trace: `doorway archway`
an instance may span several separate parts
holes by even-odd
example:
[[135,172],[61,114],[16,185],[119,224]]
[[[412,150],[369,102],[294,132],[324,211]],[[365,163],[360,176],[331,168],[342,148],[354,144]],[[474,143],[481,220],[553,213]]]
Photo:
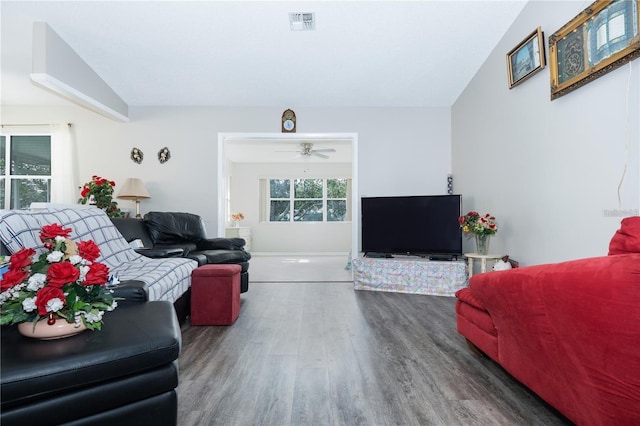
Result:
[[293,146],[302,142],[327,145],[335,141],[341,141],[341,143],[347,143],[350,148],[351,170],[351,252],[353,257],[357,256],[358,251],[360,210],[359,203],[358,176],[358,137],[356,133],[246,133],[219,133],[218,138],[218,226],[218,235],[223,236],[227,217],[228,191],[228,166],[230,162],[230,153],[243,144],[259,143],[260,147],[263,151],[259,154],[266,158],[267,152],[279,152],[275,149],[265,150],[270,144],[286,144]]

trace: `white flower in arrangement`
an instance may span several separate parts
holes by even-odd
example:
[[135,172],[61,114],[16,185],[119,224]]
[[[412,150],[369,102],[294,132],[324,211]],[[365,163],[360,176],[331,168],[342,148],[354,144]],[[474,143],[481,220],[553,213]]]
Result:
[[0,302],[4,303],[5,301],[15,299],[19,297],[20,295],[20,291],[26,287],[26,283],[22,283],[20,284],[15,286],[0,294]]
[[60,260],[64,257],[64,253],[60,251],[52,251],[46,256],[46,260],[50,263],[55,263],[60,262]]
[[37,307],[35,303],[36,297],[31,297],[33,298],[25,298],[22,303],[23,309],[27,312],[31,312],[37,309]]
[[46,304],[46,308],[47,312],[57,312],[64,307],[64,304],[62,300],[58,298],[51,298]]
[[86,265],[83,264],[78,267],[78,269],[80,274],[79,279],[79,281],[84,281],[86,276],[90,269],[90,267]]
[[46,283],[46,275],[41,273],[35,273],[35,274],[30,277],[29,277],[28,281],[27,290],[32,291],[36,291],[36,293],[39,289],[43,288]]
[[87,323],[88,322],[92,323],[99,322],[101,321],[104,314],[104,311],[100,311],[94,310],[90,312],[80,311],[77,313],[81,314],[84,318]]
[[82,257],[76,254],[71,256],[68,259],[70,263],[74,265],[83,264],[84,260]]

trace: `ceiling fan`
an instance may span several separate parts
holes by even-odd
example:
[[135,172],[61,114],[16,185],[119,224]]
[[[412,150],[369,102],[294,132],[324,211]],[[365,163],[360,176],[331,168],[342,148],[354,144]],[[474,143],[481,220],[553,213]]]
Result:
[[300,149],[295,151],[277,151],[280,152],[298,152],[300,157],[311,157],[313,156],[321,158],[329,158],[329,156],[322,153],[335,152],[337,151],[332,148],[317,149],[313,149],[313,143],[299,143]]

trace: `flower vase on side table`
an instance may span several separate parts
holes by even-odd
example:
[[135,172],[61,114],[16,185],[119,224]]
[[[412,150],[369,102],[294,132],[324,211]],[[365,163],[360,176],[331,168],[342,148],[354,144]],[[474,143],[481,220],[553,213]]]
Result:
[[477,253],[482,255],[486,255],[489,253],[490,235],[477,235],[476,233],[475,237],[476,245],[476,249]]
[[72,336],[86,330],[86,326],[81,322],[79,324],[69,323],[65,319],[59,318],[46,318],[36,322],[35,324],[32,322],[24,322],[18,324],[18,330],[23,336],[44,340],[50,340],[63,338]]

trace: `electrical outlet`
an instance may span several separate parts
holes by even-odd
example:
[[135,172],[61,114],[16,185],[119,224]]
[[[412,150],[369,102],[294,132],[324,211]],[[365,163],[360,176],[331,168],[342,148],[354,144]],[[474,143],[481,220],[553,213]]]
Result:
[[604,209],[603,212],[603,216],[606,217],[622,217],[635,216],[639,215],[639,209]]

